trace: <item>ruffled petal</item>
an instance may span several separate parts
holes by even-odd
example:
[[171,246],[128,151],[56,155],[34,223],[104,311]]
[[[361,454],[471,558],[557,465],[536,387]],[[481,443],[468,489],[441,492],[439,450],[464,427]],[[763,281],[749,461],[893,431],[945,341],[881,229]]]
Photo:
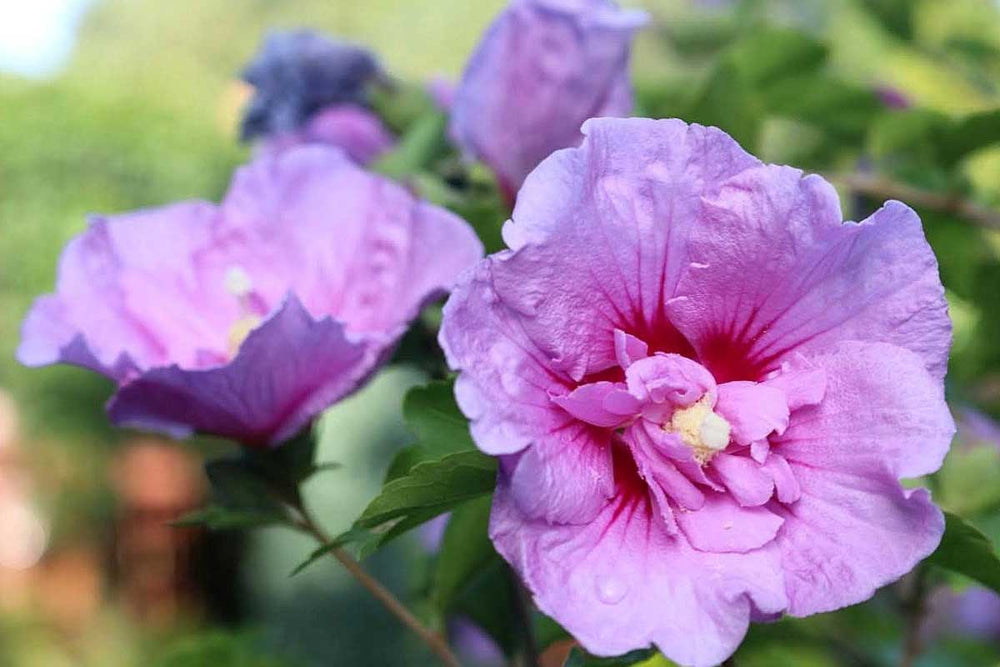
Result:
[[789,408],[785,392],[765,384],[745,381],[736,381],[722,384],[718,386],[718,399],[714,410],[729,423],[733,440],[741,445],[747,446],[754,442],[765,438],[772,433],[783,433],[789,423]]
[[526,334],[569,375],[579,381],[587,375],[618,365],[613,332],[617,329],[642,339],[652,351],[690,352],[690,347],[663,315],[663,301],[671,295],[685,257],[687,229],[697,224],[701,198],[717,191],[725,179],[758,163],[721,131],[672,120],[606,119],[589,120],[583,128],[587,138],[579,148],[556,152],[544,161],[524,183],[511,220],[504,226],[504,239],[515,252],[496,272],[497,293],[505,300],[517,304]]
[[752,613],[774,613],[783,609],[787,602],[775,549],[771,545],[747,554],[709,553],[694,551],[683,536],[670,537],[645,500],[616,497],[588,524],[556,526],[527,519],[517,510],[501,480],[495,496],[490,533],[496,547],[522,577],[540,609],[559,621],[588,651],[597,655],[616,655],[654,643],[670,660],[697,667],[718,665],[734,651],[745,634]]
[[772,439],[773,450],[792,462],[832,471],[849,471],[864,475],[886,470],[898,477],[916,477],[934,472],[941,466],[955,431],[954,423],[944,399],[943,386],[924,368],[921,358],[914,353],[888,344],[848,342],[809,359],[826,373],[826,392],[822,403],[798,410],[784,435]]
[[245,445],[256,446],[275,445],[292,436],[322,409],[358,388],[389,348],[387,340],[355,339],[347,335],[342,324],[329,318],[317,321],[310,316],[294,296],[289,296],[282,307],[246,338],[234,359],[226,365],[205,370],[185,370],[175,365],[151,370],[123,386],[109,403],[109,415],[116,424],[165,432],[175,436],[183,436],[195,431],[233,438]]
[[931,501],[925,489],[905,491],[887,474],[862,475],[828,471],[792,464],[795,477],[801,485],[802,495],[792,506],[774,509],[786,520],[775,542],[781,551],[789,602],[789,613],[798,617],[828,611],[864,601],[879,588],[903,576],[937,547],[944,530],[943,514]]
[[938,380],[945,374],[951,337],[951,326],[935,259],[916,214],[900,202],[889,202],[862,223],[842,223],[838,197],[832,187],[817,175],[804,176],[796,169],[767,165],[736,175],[715,196],[706,199],[700,225],[690,229],[690,262],[677,288],[678,299],[671,303],[672,321],[687,335],[718,380],[758,380],[793,352],[820,351],[840,339],[887,342],[916,352]]
[[783,518],[764,507],[743,507],[726,493],[711,493],[706,495],[704,506],[698,510],[678,513],[677,518],[678,524],[694,548],[700,551],[716,553],[749,553],[773,541],[783,523]]
[[610,434],[581,424],[571,424],[529,447],[521,453],[510,471],[510,491],[521,512],[531,519],[539,519],[554,523],[582,523],[592,520],[614,492],[614,479],[611,453]]

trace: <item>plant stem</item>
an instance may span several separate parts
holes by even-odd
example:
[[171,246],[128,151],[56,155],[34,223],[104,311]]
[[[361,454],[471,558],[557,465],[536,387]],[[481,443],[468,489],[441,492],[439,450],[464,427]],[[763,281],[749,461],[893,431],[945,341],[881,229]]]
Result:
[[[458,659],[442,636],[425,627],[407,607],[388,589],[363,569],[359,562],[342,548],[332,548],[328,551],[366,589],[392,614],[417,635],[437,656],[443,665],[450,667],[461,667]],[[303,507],[297,507],[301,519],[298,525],[300,529],[313,537],[323,546],[330,546],[332,540]]]
[[897,199],[918,207],[958,216],[986,229],[1000,230],[1000,212],[974,203],[957,194],[947,194],[928,191],[881,176],[854,173],[828,176],[829,180],[856,193],[867,195],[881,199]]

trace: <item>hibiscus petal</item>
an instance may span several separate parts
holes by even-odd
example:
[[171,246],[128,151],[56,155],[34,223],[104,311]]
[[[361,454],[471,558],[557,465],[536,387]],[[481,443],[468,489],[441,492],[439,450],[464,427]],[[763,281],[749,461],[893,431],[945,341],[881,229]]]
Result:
[[741,506],[745,507],[762,505],[770,499],[775,488],[772,476],[763,470],[760,464],[752,459],[745,456],[720,453],[711,458],[711,467],[728,490]]
[[[190,257],[208,244],[217,215],[216,207],[204,202],[186,202],[180,204],[93,220],[87,230],[69,243],[60,259],[57,293],[39,299],[24,322],[18,359],[34,367],[63,361],[84,366],[121,380],[135,368],[148,368],[172,360],[193,365],[201,348],[223,349],[229,322],[236,318],[236,301],[228,311],[222,302],[210,308],[211,294],[224,288],[202,279]],[[183,317],[162,317],[171,307]],[[163,323],[163,330],[150,326],[146,320]],[[143,290],[143,295],[131,295],[131,291]]]
[[766,379],[763,384],[779,389],[785,394],[789,410],[793,411],[808,405],[814,405],[820,402],[825,394],[826,388],[826,376],[824,371],[810,362],[803,355],[796,353],[790,359],[783,362],[780,369]]
[[632,35],[647,21],[645,13],[634,10],[621,10],[609,1],[555,3],[542,0],[526,0],[512,3],[493,22],[469,62],[454,95],[450,131],[463,150],[492,166],[507,190],[516,191],[528,173],[551,152],[580,142],[579,126],[594,115],[628,116],[633,104],[626,74]]
[[567,392],[571,389],[568,379],[552,369],[551,360],[535,346],[520,327],[514,310],[499,298],[493,289],[493,275],[499,258],[493,256],[480,263],[456,289],[445,305],[439,340],[451,367],[462,371],[455,383],[456,398],[463,412],[470,420],[470,429],[478,446],[488,454],[510,454],[521,450],[546,434],[569,423],[574,418],[551,401],[550,394],[558,389]]
[[862,475],[884,469],[900,477],[917,477],[938,470],[948,449],[956,427],[945,402],[942,384],[932,377],[916,354],[889,344],[848,342],[837,346],[827,353],[811,357],[811,361],[824,370],[827,377],[826,395],[819,405],[803,408],[796,412],[787,431],[780,437],[772,438],[772,448],[791,462],[799,462],[814,467],[837,471],[852,471]]
[[671,293],[684,258],[685,229],[697,222],[701,198],[715,191],[727,177],[758,163],[726,135],[717,129],[686,125],[678,120],[607,119],[589,120],[582,129],[588,137],[578,149],[560,150],[549,157],[526,179],[511,219],[504,227],[504,239],[516,252],[497,273],[496,288],[502,299],[519,305],[522,323],[529,338],[574,379],[617,365],[613,331],[617,329],[631,333],[659,351],[689,351],[689,347],[663,316],[663,298]]
[[903,576],[937,547],[944,530],[943,514],[931,502],[926,490],[905,491],[888,475],[871,474],[867,476],[828,471],[792,464],[795,476],[802,488],[802,497],[790,508],[775,507],[786,520],[776,542],[780,549],[790,603],[789,613],[798,617],[828,611],[863,601],[881,587]]
[[798,500],[801,496],[801,488],[787,460],[779,455],[771,455],[763,465],[763,469],[770,475],[773,480],[776,495],[779,501],[789,504]]
[[282,307],[247,337],[235,358],[227,365],[205,370],[184,370],[175,365],[151,370],[123,386],[109,404],[109,415],[116,424],[166,432],[176,436],[198,431],[236,439],[243,444],[260,446],[277,444],[292,436],[326,406],[354,391],[364,380],[388,349],[389,341],[353,340],[347,337],[341,324],[332,319],[314,320],[291,294]]
[[555,526],[525,519],[500,483],[495,496],[490,533],[496,547],[522,577],[540,609],[555,618],[590,652],[599,655],[616,655],[653,643],[670,659],[685,665],[707,667],[719,664],[735,650],[745,633],[752,613],[774,613],[784,609],[786,598],[774,548],[769,546],[746,554],[704,553],[691,548],[681,534],[671,538],[644,500],[621,497],[610,503],[592,522],[582,525]]
[[818,176],[804,176],[796,169],[767,165],[736,175],[716,196],[706,201],[700,225],[691,228],[689,242],[691,262],[678,285],[677,296],[685,297],[671,303],[671,320],[687,335],[718,379],[760,379],[758,374],[777,368],[789,353],[821,350],[839,340],[884,341],[915,351],[938,380],[945,375],[951,328],[934,254],[925,239],[918,216],[902,203],[890,202],[862,223],[842,223],[838,196],[831,186]]
[[730,424],[732,437],[738,444],[746,446],[773,433],[782,433],[787,427],[789,420],[789,409],[786,396],[781,390],[759,383],[742,381],[719,384],[717,401],[714,410]]
[[677,522],[694,548],[700,551],[719,553],[748,553],[773,541],[783,522],[782,518],[764,507],[742,507],[726,493],[714,493],[706,495],[705,503],[700,510],[678,513]]
[[528,517],[556,523],[581,523],[591,520],[606,503],[615,488],[611,454],[610,435],[580,424],[573,424],[551,434],[524,450],[509,473],[511,495],[517,503],[520,511]]
[[640,339],[619,329],[615,329],[614,334],[615,352],[618,363],[623,369],[627,369],[631,364],[643,358],[647,357],[649,353],[647,344]]
[[641,406],[640,401],[627,392],[623,384],[603,381],[580,386],[567,395],[552,397],[552,401],[564,409],[574,417],[593,425],[606,428],[618,426],[637,414]]

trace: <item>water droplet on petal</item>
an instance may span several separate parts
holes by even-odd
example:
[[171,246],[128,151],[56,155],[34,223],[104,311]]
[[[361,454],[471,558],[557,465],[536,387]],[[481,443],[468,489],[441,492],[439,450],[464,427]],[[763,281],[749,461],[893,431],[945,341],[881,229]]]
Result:
[[609,575],[599,575],[596,580],[596,591],[598,599],[604,604],[615,605],[622,601],[628,593],[628,586],[622,579]]

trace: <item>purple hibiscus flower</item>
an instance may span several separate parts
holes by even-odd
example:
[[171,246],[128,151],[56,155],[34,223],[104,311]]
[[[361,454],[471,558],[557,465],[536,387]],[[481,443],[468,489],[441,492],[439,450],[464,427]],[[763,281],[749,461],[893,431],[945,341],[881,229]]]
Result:
[[943,533],[943,517],[924,490],[904,490],[898,480],[938,470],[955,429],[942,393],[951,329],[936,262],[913,210],[891,201],[862,223],[843,222],[837,194],[824,179],[755,160],[722,131],[672,120],[598,119],[585,123],[583,145],[550,155],[526,180],[503,234],[509,248],[480,262],[447,301],[440,340],[458,377],[455,391],[479,448],[502,459],[489,532],[498,550],[520,574],[539,607],[566,627],[592,653],[610,656],[655,643],[671,660],[688,665],[715,665],[735,651],[751,620],[808,615],[860,602],[931,554]]
[[497,174],[502,188],[511,198],[529,172],[552,151],[580,143],[580,126],[588,117],[628,115],[633,107],[632,92],[628,77],[629,50],[634,33],[648,20],[642,11],[619,9],[611,0],[514,0],[493,22],[469,62],[456,91],[452,108],[451,133],[455,141],[470,155],[487,163]]
[[96,220],[67,246],[61,259],[56,293],[39,299],[25,320],[18,358],[31,367],[61,362],[87,367],[115,379],[120,385],[108,408],[114,423],[165,431],[180,437],[196,430],[233,438],[249,446],[275,445],[293,435],[321,410],[357,389],[387,356],[423,303],[447,289],[459,273],[482,256],[481,245],[465,222],[448,212],[415,198],[398,184],[359,169],[338,150],[314,146],[264,156],[238,171],[221,206],[195,201]]

